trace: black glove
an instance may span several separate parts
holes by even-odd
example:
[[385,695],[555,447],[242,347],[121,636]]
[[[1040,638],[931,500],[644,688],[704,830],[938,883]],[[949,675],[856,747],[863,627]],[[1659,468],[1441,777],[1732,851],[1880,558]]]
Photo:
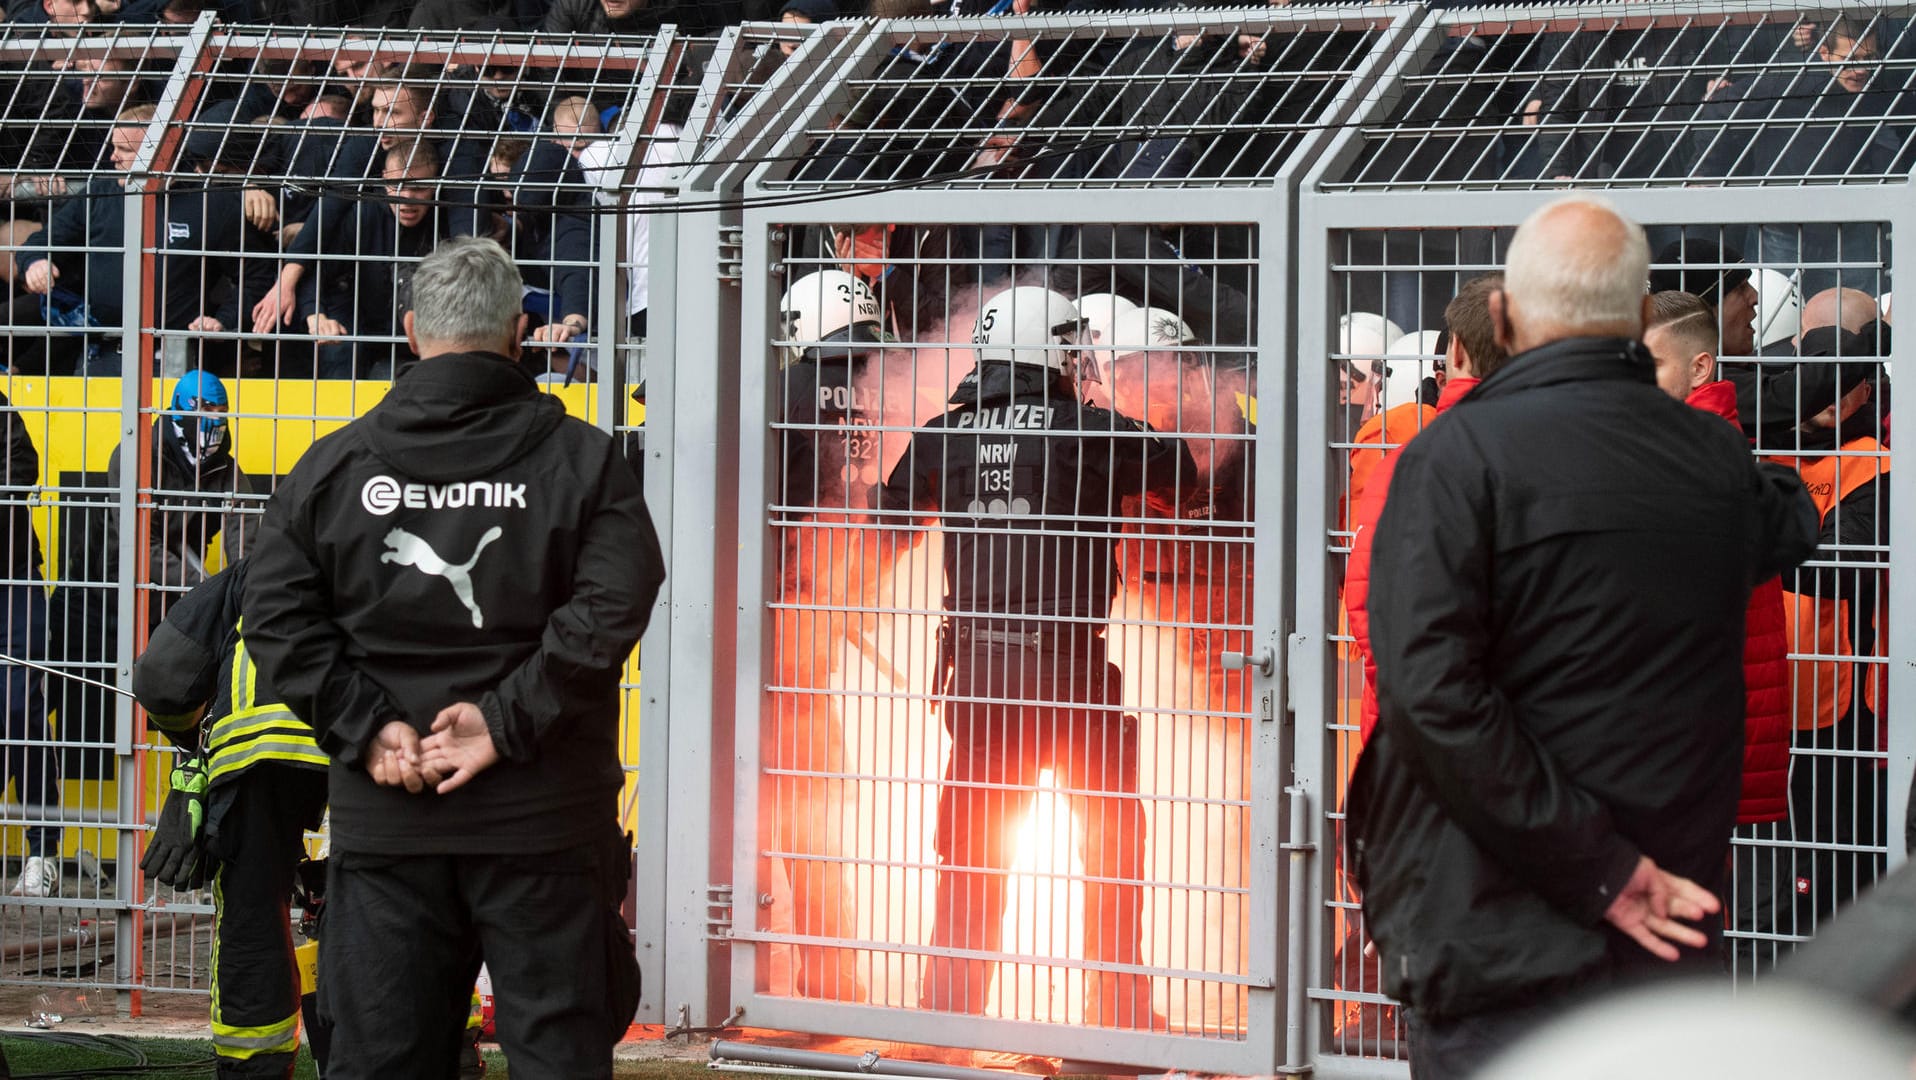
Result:
[[140,866],[148,878],[179,890],[201,888],[207,880],[203,830],[205,797],[207,785],[203,758],[186,758],[172,770],[170,792],[161,812],[157,827],[148,841]]

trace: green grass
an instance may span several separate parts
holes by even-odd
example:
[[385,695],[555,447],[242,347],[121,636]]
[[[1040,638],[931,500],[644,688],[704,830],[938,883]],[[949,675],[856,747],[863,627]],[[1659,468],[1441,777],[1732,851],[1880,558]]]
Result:
[[[130,1055],[119,1047],[134,1047],[147,1056],[149,1066],[171,1062],[206,1062],[204,1069],[184,1069],[150,1074],[177,1079],[214,1076],[212,1043],[207,1040],[177,1039],[117,1039],[82,1044],[40,1036],[9,1033],[0,1038],[12,1074],[24,1080],[49,1074],[69,1076],[113,1076],[108,1070],[125,1069],[134,1063]],[[703,1062],[680,1060],[618,1062],[613,1075],[621,1080],[690,1080],[710,1075]],[[486,1080],[510,1076],[503,1054],[495,1050],[486,1052]],[[317,1074],[306,1048],[302,1045],[295,1074],[296,1080],[316,1080]],[[84,1032],[69,1030],[51,1033],[58,1036],[85,1036]]]

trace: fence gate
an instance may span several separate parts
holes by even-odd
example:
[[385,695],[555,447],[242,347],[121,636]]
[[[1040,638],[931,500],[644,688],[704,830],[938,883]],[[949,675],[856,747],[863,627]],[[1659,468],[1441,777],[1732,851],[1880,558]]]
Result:
[[[1881,132],[1910,120],[1908,101],[1894,94],[1835,121],[1781,120],[1735,108],[1738,83],[1766,86],[1764,101],[1824,90],[1832,75],[1797,42],[1804,24],[1754,3],[1709,14],[1618,10],[1503,22],[1492,13],[1444,14],[1428,22],[1306,179],[1299,217],[1297,626],[1304,643],[1295,670],[1298,782],[1310,790],[1317,871],[1310,875],[1311,1056],[1325,1076],[1402,1076],[1406,1029],[1366,945],[1361,904],[1343,868],[1343,798],[1360,746],[1365,677],[1344,607],[1344,573],[1354,534],[1350,515],[1385,450],[1412,438],[1428,419],[1446,305],[1470,279],[1500,268],[1515,225],[1564,190],[1597,190],[1649,230],[1653,286],[1718,295],[1722,358],[1757,370],[1767,388],[1753,417],[1757,455],[1802,469],[1813,488],[1820,472],[1875,482],[1895,455],[1853,433],[1886,431],[1890,352],[1797,358],[1798,326],[1869,323],[1892,288],[1892,241],[1916,227],[1909,211],[1909,147]],[[1887,678],[1910,652],[1888,560],[1912,540],[1900,517],[1874,514],[1895,472],[1872,494],[1827,503],[1825,546],[1797,573],[1784,576],[1794,729],[1790,810],[1784,820],[1738,827],[1723,888],[1727,960],[1740,983],[1760,979],[1900,853],[1913,749],[1908,680]],[[1883,56],[1903,56],[1910,25],[1902,12],[1869,25]],[[1908,81],[1909,60],[1867,64],[1869,80]],[[1873,391],[1860,409],[1826,377],[1842,369],[1842,387],[1865,381]],[[1834,444],[1823,418],[1845,409],[1844,443]]]
[[[1284,762],[1278,661],[1287,553],[1277,530],[1253,537],[1253,519],[1282,520],[1288,171],[1362,85],[1366,52],[1394,30],[1395,12],[1334,17],[1124,17],[1091,29],[1059,19],[880,24],[793,115],[740,193],[738,646],[731,921],[733,998],[751,1025],[1060,1057],[1233,1072],[1270,1071],[1280,1058],[1285,979],[1279,851]],[[1034,441],[1014,438],[1076,393],[1154,429]],[[1082,345],[1077,391],[1044,369],[1045,289],[1079,302],[1060,317]],[[945,413],[968,394],[983,394],[973,436],[939,434]],[[1024,343],[1010,367],[976,380],[977,355],[1000,339]],[[1045,473],[1063,441],[1094,464],[1080,471]],[[1037,685],[1077,708],[1020,706]],[[1110,64],[1136,73],[1120,90],[1092,76]],[[1138,114],[1152,117],[1150,137],[1111,135]],[[997,57],[1023,76],[979,79]],[[1006,320],[1040,336],[1003,339]]]

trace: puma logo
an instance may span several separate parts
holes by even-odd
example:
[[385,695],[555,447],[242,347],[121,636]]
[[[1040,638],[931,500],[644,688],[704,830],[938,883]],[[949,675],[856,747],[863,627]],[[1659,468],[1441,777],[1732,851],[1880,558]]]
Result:
[[394,528],[384,537],[384,544],[392,550],[380,555],[380,562],[414,567],[424,573],[446,579],[463,605],[470,611],[474,628],[483,628],[485,617],[474,599],[470,572],[486,548],[503,535],[502,527],[494,526],[482,536],[470,559],[461,564],[449,563],[434,551],[428,542],[402,528]]

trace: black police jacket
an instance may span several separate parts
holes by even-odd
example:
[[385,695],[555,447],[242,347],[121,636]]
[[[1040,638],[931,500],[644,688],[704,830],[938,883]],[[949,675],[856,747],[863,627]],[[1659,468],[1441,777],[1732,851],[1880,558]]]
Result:
[[[620,671],[645,625],[664,574],[658,542],[636,481],[610,436],[566,415],[516,364],[490,353],[438,356],[405,368],[390,394],[366,416],[316,443],[299,461],[268,507],[249,574],[244,606],[246,639],[262,671],[335,759],[331,779],[333,834],[342,850],[391,854],[553,852],[601,834],[623,779],[617,745]],[[439,710],[462,700],[480,705],[503,761],[445,797],[375,786],[363,761],[368,743],[386,723],[401,719],[425,734]]]
[[1107,622],[1118,577],[1116,552],[1125,500],[1150,495],[1176,505],[1197,477],[1193,459],[1181,439],[1161,437],[1130,418],[1080,402],[1047,369],[989,362],[962,381],[951,400],[956,407],[919,430],[876,497],[880,509],[936,512],[944,529],[945,608],[957,630],[968,624],[1024,633],[1097,635]]
[[1372,627],[1381,721],[1356,770],[1349,796],[1351,858],[1389,992],[1435,1019],[1509,1007],[1608,976],[1619,966],[1655,961],[1603,919],[1643,854],[1663,868],[1715,889],[1725,862],[1740,789],[1743,739],[1743,618],[1751,585],[1800,562],[1815,546],[1816,512],[1793,473],[1755,464],[1735,429],[1656,390],[1651,359],[1637,342],[1591,337],[1557,342],[1515,358],[1403,450],[1374,543]]

